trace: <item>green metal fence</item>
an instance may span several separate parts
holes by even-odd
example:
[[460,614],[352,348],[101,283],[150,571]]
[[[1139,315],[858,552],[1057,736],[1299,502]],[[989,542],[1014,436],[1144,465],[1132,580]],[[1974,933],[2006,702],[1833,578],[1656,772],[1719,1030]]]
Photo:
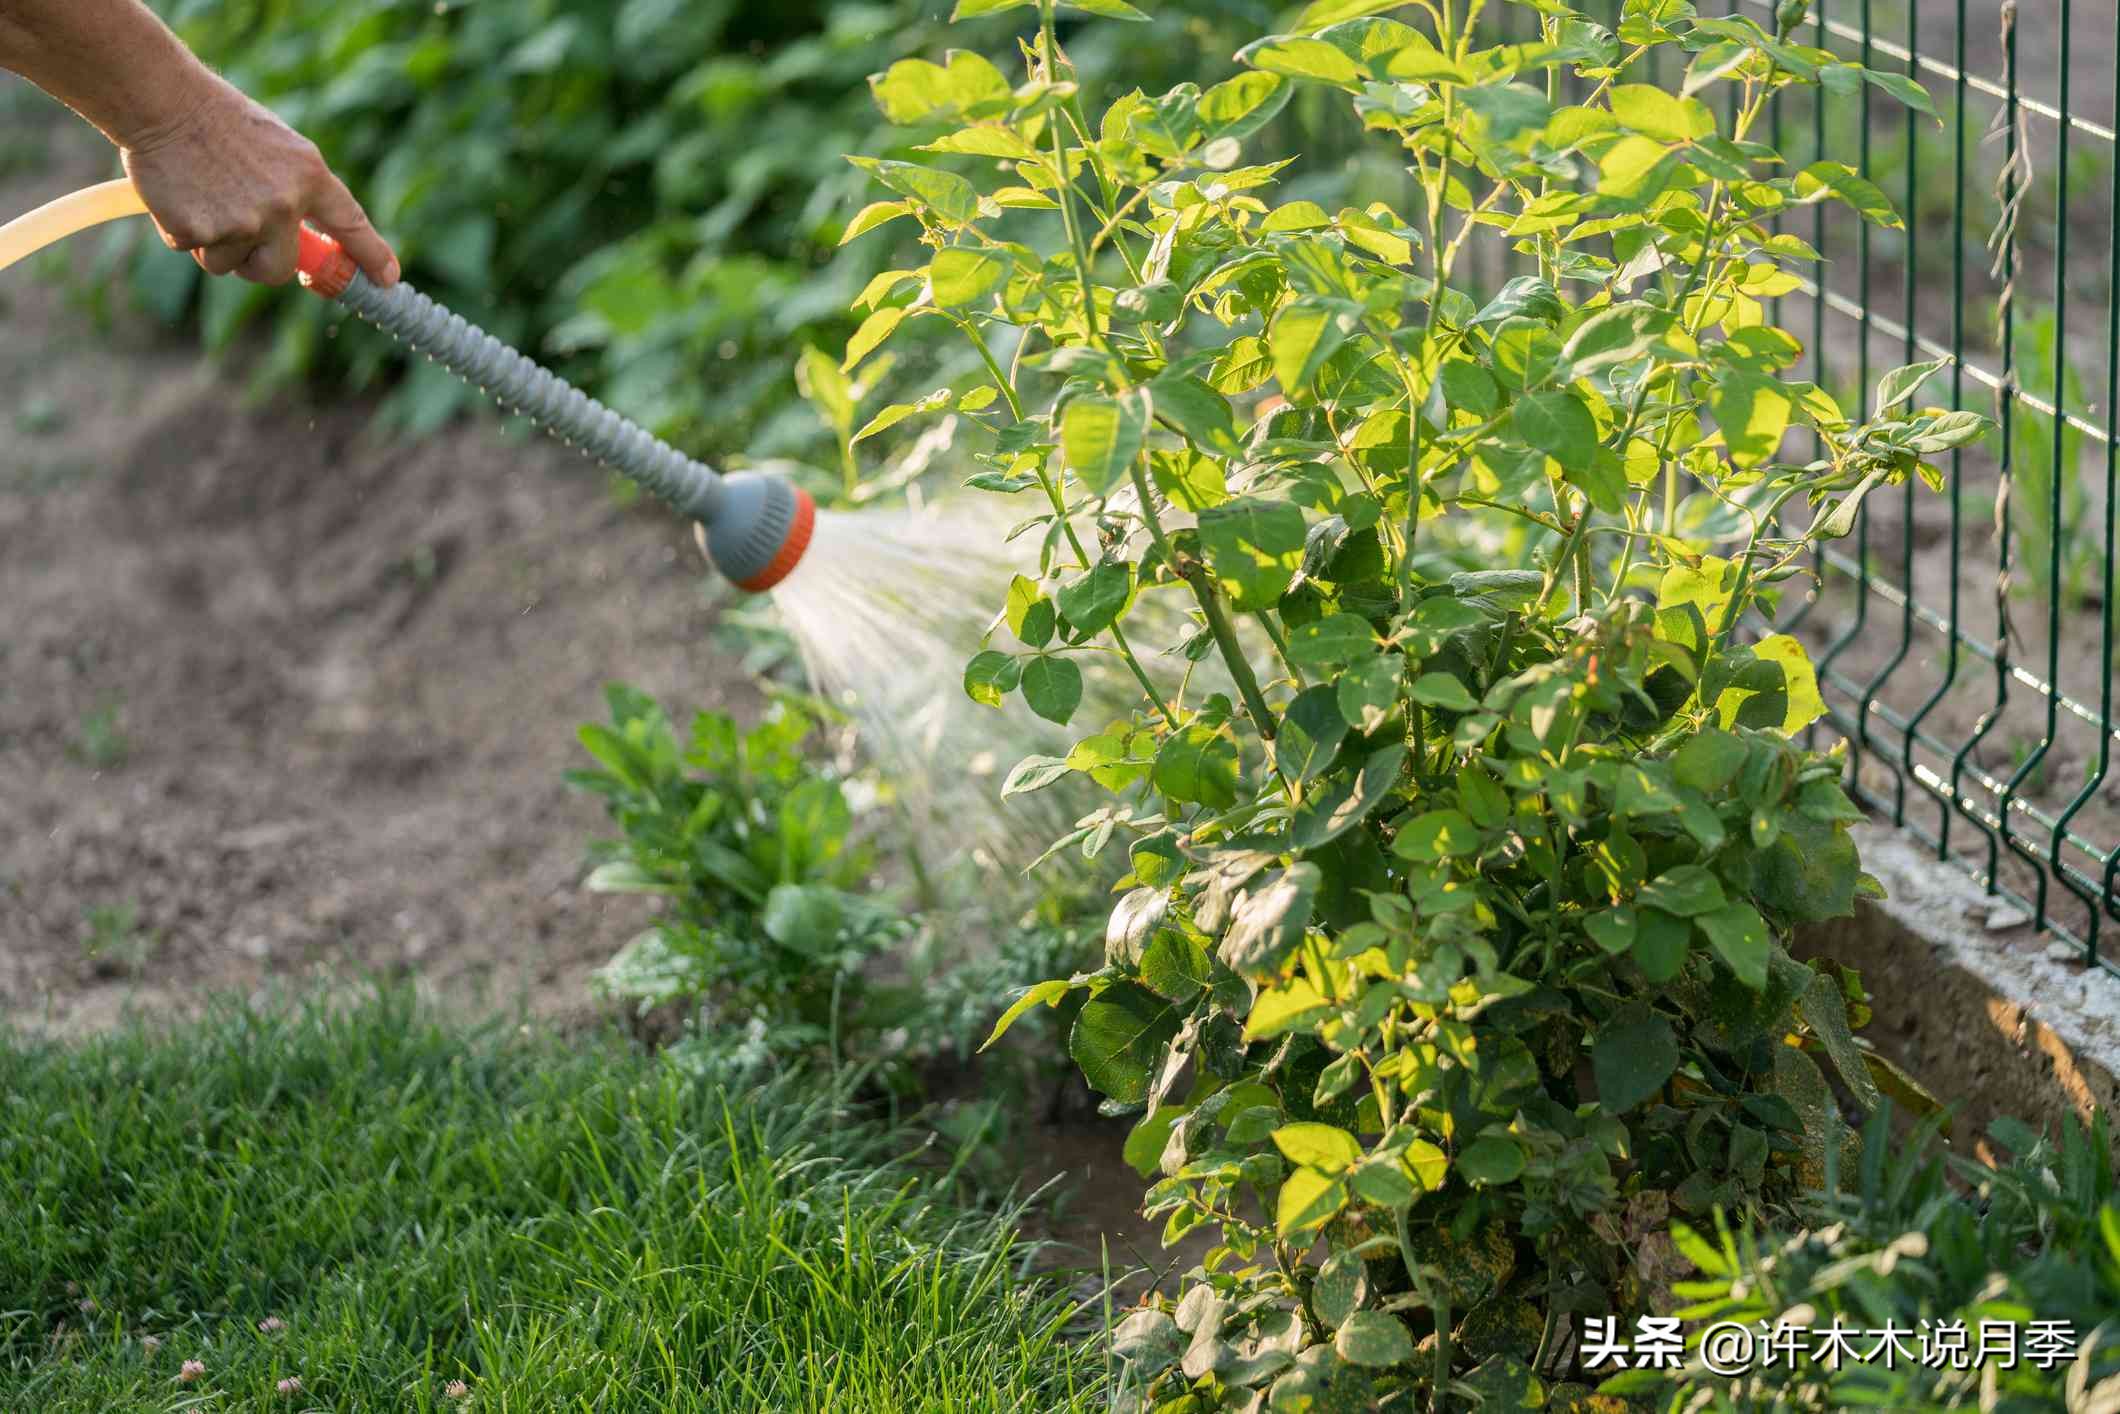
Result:
[[[1877,377],[1900,365],[1951,356],[1920,398],[1996,417],[1998,436],[1952,457],[1941,496],[1917,485],[1868,499],[1855,532],[1819,556],[1809,593],[1791,596],[1774,628],[1804,636],[1819,667],[1833,730],[1850,741],[1850,783],[1866,806],[1975,875],[1993,899],[1990,927],[2045,929],[2120,972],[2108,919],[2120,922],[2120,773],[2114,769],[2114,487],[2120,452],[2113,409],[2120,396],[2120,151],[2120,43],[2113,0],[1814,0],[1792,39],[1922,83],[1942,118],[1917,115],[1865,84],[1850,93],[1789,91],[1770,109],[1771,140],[1794,167],[1825,157],[1855,165],[1901,206],[1905,231],[1877,231],[1827,202],[1791,215],[1784,225],[1829,257],[1815,279],[1776,302],[1775,322],[1806,338],[1809,376],[1851,409],[1870,407]],[[1696,0],[1701,11],[1750,17],[1772,31],[1780,0]],[[1529,38],[1534,12],[1513,5],[1509,24]],[[1592,0],[1613,24],[1624,0]]]
[[[1908,228],[1890,242],[1814,209],[1805,234],[1832,259],[1783,317],[1809,329],[1814,378],[1866,403],[1876,375],[1896,365],[1949,355],[1955,360],[1927,389],[1928,399],[1991,412],[2001,428],[1992,445],[1953,455],[1942,498],[1914,487],[1865,509],[1855,534],[1818,557],[1819,587],[1785,619],[1811,640],[1837,728],[1851,740],[1850,776],[1867,805],[1975,874],[1998,903],[1989,923],[2048,929],[2112,968],[2100,924],[2120,917],[2120,796],[2112,777],[2115,399],[2120,393],[2120,183],[2115,183],[2120,67],[2112,0],[1920,0],[1887,8],[1870,0],[1816,0],[1801,37],[1867,65],[1910,74],[1935,97],[1941,125],[1863,92],[1774,115],[1783,149],[1851,160],[1899,200]],[[1730,9],[1771,22],[1769,0],[1741,0]]]

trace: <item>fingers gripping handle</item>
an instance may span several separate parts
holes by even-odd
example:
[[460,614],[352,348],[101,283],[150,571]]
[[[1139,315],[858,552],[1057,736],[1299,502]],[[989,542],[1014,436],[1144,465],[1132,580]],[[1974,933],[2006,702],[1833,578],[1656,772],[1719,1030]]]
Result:
[[304,223],[299,229],[299,253],[297,269],[301,283],[327,299],[337,300],[344,294],[358,270],[354,261],[334,238]]

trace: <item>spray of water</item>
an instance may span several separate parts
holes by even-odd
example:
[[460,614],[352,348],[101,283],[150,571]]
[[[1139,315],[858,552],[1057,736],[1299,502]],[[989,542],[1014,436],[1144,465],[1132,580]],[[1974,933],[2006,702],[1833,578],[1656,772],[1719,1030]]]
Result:
[[1025,752],[1065,750],[1065,737],[1014,704],[1004,713],[971,701],[961,689],[962,671],[996,616],[1011,575],[1025,569],[1025,553],[1006,545],[994,512],[975,502],[911,509],[819,512],[811,544],[796,571],[773,592],[777,614],[797,645],[814,690],[854,720],[863,749],[884,768],[919,813],[949,822],[956,836],[946,841],[1003,861],[1014,856],[1012,813],[998,797],[1005,774]]

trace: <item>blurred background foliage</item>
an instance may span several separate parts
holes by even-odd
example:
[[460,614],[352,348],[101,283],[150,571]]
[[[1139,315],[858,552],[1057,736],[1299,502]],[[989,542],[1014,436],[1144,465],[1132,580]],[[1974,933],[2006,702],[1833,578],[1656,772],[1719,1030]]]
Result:
[[[885,122],[865,81],[898,59],[961,47],[1000,52],[1028,10],[950,28],[948,0],[795,0],[773,5],[701,0],[156,0],[198,52],[316,141],[397,247],[415,284],[691,451],[716,458],[788,456],[833,465],[834,432],[798,398],[795,368],[807,346],[837,352],[854,326],[846,308],[870,277],[908,253],[895,230],[839,247],[846,223],[873,194],[847,155],[900,155],[934,134]],[[267,332],[264,379],[312,376],[388,390],[385,414],[412,431],[434,427],[478,396],[427,365],[405,368],[388,342],[312,303],[233,282],[208,282],[134,222],[111,237],[90,289],[125,266],[134,298],[172,324],[192,324],[215,351],[255,328]],[[1150,27],[1078,18],[1061,37],[1109,98],[1137,85],[1151,92],[1228,69],[1233,51],[1293,10],[1255,0],[1165,0]],[[1343,185],[1354,136],[1338,113],[1296,105],[1281,119],[1315,184]],[[916,357],[896,378],[935,387],[939,367]]]

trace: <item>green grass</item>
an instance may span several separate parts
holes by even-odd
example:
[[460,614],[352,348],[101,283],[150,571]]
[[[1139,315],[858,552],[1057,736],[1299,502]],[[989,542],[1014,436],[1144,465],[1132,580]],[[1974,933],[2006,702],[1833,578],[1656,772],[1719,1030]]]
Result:
[[[1050,1284],[1017,1276],[1024,1253],[1005,1218],[967,1215],[892,1157],[911,1141],[850,1118],[830,1094],[786,1080],[735,1091],[684,1077],[615,1037],[553,1038],[499,1025],[467,1030],[391,997],[335,1008],[221,1009],[202,1022],[67,1045],[0,1035],[0,1411],[462,1409],[445,1387],[460,1378],[476,1411],[1052,1410],[1100,1408],[1101,1353],[1071,1336],[1076,1308]],[[204,1377],[179,1381],[185,1360],[204,1362]]]

